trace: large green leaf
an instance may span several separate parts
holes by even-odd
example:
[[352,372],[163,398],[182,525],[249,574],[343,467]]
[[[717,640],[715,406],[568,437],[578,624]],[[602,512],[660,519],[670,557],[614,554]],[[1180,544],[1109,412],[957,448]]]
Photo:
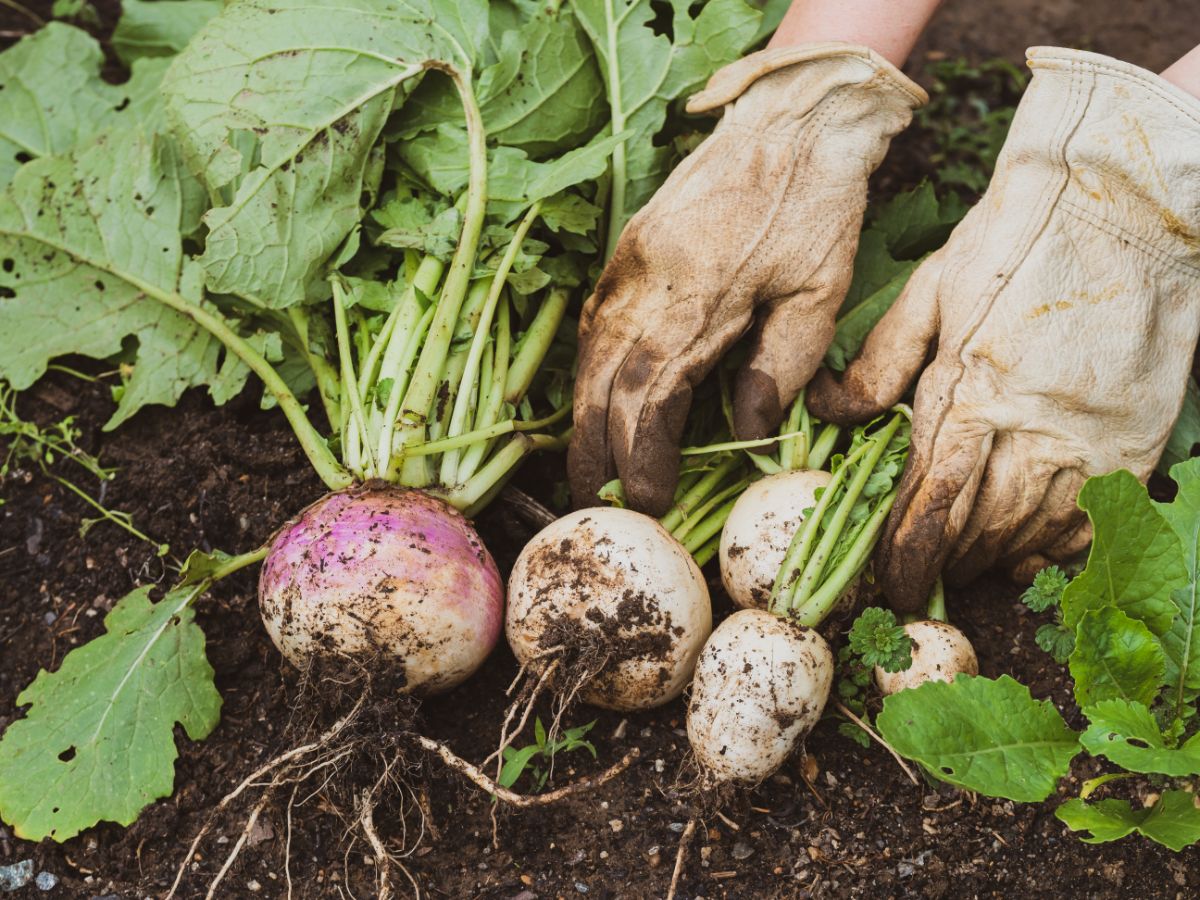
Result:
[[1143,622],[1130,618],[1114,606],[1089,610],[1080,620],[1077,627],[1075,645],[1069,661],[1077,701],[1082,707],[1102,700],[1119,699],[1149,705],[1157,695],[1163,682],[1165,658],[1158,641]]
[[761,15],[742,0],[709,0],[694,15],[691,0],[669,0],[672,14],[671,35],[656,33],[651,24],[655,16],[650,0],[571,0],[573,7],[590,38],[607,84],[613,134],[629,130],[630,134],[612,158],[612,195],[615,208],[610,208],[609,252],[625,222],[643,205],[665,179],[676,158],[671,146],[658,146],[654,140],[663,127],[670,104],[703,84],[714,71],[737,58],[754,39]]
[[1109,799],[1090,804],[1078,799],[1069,800],[1056,810],[1056,816],[1074,831],[1090,832],[1080,836],[1087,843],[1101,843],[1120,839],[1136,832],[1177,852],[1200,840],[1200,811],[1195,806],[1193,794],[1182,790],[1165,791],[1157,803],[1148,809],[1134,810],[1127,800]]
[[180,723],[190,738],[198,741],[209,734],[219,719],[221,700],[213,684],[213,670],[205,658],[204,635],[194,622],[191,603],[200,587],[174,590],[158,603],[151,603],[148,588],[141,588],[124,597],[105,618],[105,635],[69,653],[56,673],[43,672],[17,697],[17,704],[30,706],[26,717],[11,724],[0,741],[0,816],[24,839],[36,841],[48,837],[62,842],[103,820],[129,825],[147,804],[172,792],[176,754],[174,723]]
[[126,65],[132,65],[137,59],[173,56],[183,49],[201,26],[220,11],[223,5],[221,0],[121,0],[122,13],[112,36],[113,50]]
[[1148,707],[1142,703],[1113,699],[1099,702],[1083,709],[1091,723],[1081,737],[1081,743],[1093,755],[1104,756],[1125,769],[1136,772],[1182,776],[1200,774],[1200,735],[1194,736],[1177,749],[1169,746]]
[[953,683],[933,682],[887,697],[876,722],[881,733],[900,754],[917,761],[935,778],[984,794],[1025,802],[1039,802],[1050,795],[1080,749],[1077,737],[1050,702],[1033,700],[1028,689],[1006,675],[996,680],[960,675]]
[[228,381],[242,364],[232,360],[223,364],[220,345],[186,317],[154,299],[167,295],[201,303],[201,272],[183,253],[181,235],[195,229],[202,198],[198,185],[187,176],[172,144],[133,129],[104,134],[77,153],[39,160],[22,167],[0,201],[0,357],[0,376],[22,390],[38,379],[51,359],[71,352],[101,358],[118,352],[127,336],[138,338],[138,353],[133,376],[108,427],[114,427],[145,404],[173,404],[187,387]]
[[1078,503],[1087,512],[1092,523],[1094,536],[1085,571],[1073,580],[1063,594],[1062,607],[1065,624],[1073,630],[1088,610],[1115,605],[1130,617],[1142,621],[1156,635],[1161,635],[1169,629],[1178,611],[1171,594],[1187,582],[1187,573],[1179,540],[1175,532],[1150,499],[1143,485],[1126,469],[1106,475],[1089,479],[1080,492]]
[[226,6],[174,60],[164,84],[168,113],[191,166],[221,204],[205,214],[209,232],[202,260],[211,290],[241,296],[275,308],[304,301],[309,283],[362,217],[362,195],[374,190],[380,160],[372,152],[401,85],[431,67],[447,69],[469,82],[478,46],[486,40],[487,10],[484,0],[346,0],[333,11],[303,0],[248,0]]
[[1191,704],[1200,694],[1200,573],[1200,458],[1173,465],[1171,474],[1178,487],[1176,498],[1170,504],[1156,504],[1157,511],[1170,525],[1179,540],[1187,573],[1184,583],[1170,593],[1170,598],[1176,609],[1170,628],[1160,636],[1167,661],[1166,679],[1168,687],[1164,698],[1176,715],[1188,715],[1192,710]]
[[1189,377],[1180,413],[1165,447],[1157,469],[1162,475],[1168,475],[1173,466],[1190,458],[1195,447],[1200,444],[1200,387],[1194,377]]
[[138,112],[161,78],[161,68],[139,69],[126,85],[110,85],[99,77],[104,55],[97,41],[81,30],[62,23],[53,22],[0,54],[0,189],[8,184],[19,167],[32,159],[68,152],[119,120],[137,120]]

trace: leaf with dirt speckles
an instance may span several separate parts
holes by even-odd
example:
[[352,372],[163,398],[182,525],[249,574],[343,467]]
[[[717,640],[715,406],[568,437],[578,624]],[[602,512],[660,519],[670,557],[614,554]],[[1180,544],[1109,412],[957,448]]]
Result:
[[1100,843],[1117,840],[1136,833],[1178,852],[1200,839],[1200,809],[1196,809],[1193,793],[1181,790],[1171,790],[1163,793],[1157,803],[1146,809],[1134,810],[1127,800],[1107,799],[1090,804],[1078,799],[1069,800],[1056,810],[1056,816],[1074,831],[1082,831],[1081,839],[1089,843]]
[[113,48],[119,58],[128,66],[140,59],[173,56],[181,50],[204,23],[217,14],[222,7],[222,0],[180,0],[176,2],[136,0],[121,0],[121,16],[112,35]]
[[191,604],[204,585],[173,590],[157,603],[150,602],[149,588],[139,588],[122,599],[105,618],[106,634],[67,654],[57,672],[44,672],[16,698],[19,706],[30,706],[26,716],[10,725],[0,740],[0,814],[20,838],[36,841],[49,836],[60,843],[103,820],[129,825],[147,804],[172,792],[177,751],[173,729],[177,721],[193,741],[206,737],[217,724],[221,703],[205,653],[204,635],[193,619]]
[[377,141],[402,89],[433,65],[470,80],[478,47],[487,40],[487,5],[481,0],[345,0],[334,15],[316,15],[307,0],[250,0],[226,6],[174,60],[163,86],[169,118],[193,171],[201,177],[216,205],[204,218],[209,230],[202,261],[211,291],[235,294],[273,308],[304,302],[311,282],[362,217],[361,198],[376,191],[383,166]]

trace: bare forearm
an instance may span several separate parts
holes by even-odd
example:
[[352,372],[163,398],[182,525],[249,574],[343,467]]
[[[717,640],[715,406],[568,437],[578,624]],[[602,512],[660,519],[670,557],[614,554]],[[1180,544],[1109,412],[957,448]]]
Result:
[[839,41],[864,45],[874,50],[896,65],[902,66],[920,35],[942,0],[794,0],[770,43],[771,47],[789,46],[806,42]]
[[1180,87],[1194,95],[1200,98],[1200,45],[1187,54],[1162,73],[1163,78]]

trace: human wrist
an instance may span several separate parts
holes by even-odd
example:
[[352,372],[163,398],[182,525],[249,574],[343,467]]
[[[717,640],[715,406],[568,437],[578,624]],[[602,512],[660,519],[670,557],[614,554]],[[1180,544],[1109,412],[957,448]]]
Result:
[[842,42],[869,47],[898,68],[903,65],[928,22],[940,4],[942,0],[794,0],[768,45],[771,49],[809,43]]
[[1200,98],[1200,45],[1191,51],[1167,69],[1162,72],[1161,77],[1165,80],[1199,98]]

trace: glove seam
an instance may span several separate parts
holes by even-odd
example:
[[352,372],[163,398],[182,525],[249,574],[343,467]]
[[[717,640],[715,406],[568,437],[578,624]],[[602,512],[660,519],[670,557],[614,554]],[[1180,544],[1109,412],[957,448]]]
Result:
[[1165,249],[1089,210],[1085,207],[1064,197],[1060,201],[1060,206],[1064,212],[1085,223],[1109,235],[1123,239],[1154,260],[1185,275],[1200,276],[1200,265],[1195,265],[1179,259]]

